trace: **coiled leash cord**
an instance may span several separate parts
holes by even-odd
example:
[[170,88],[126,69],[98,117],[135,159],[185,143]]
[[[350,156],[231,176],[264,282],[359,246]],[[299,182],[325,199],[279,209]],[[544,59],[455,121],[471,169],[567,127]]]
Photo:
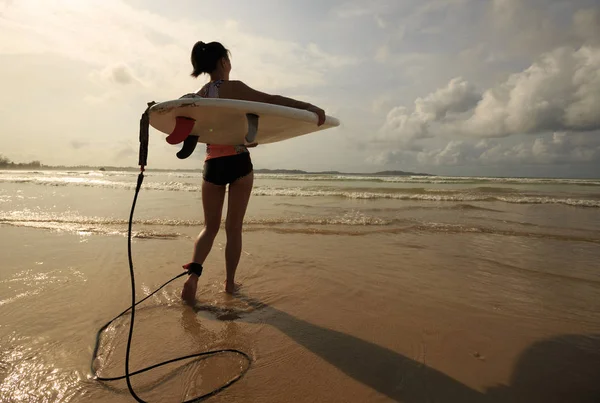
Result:
[[[134,392],[129,377],[178,361],[199,357],[228,353],[234,353],[242,356],[247,360],[248,364],[238,375],[220,387],[202,395],[181,403],[199,402],[215,395],[229,387],[243,377],[250,367],[251,357],[242,351],[234,349],[222,349],[192,354],[162,362],[130,373],[129,365],[130,351],[135,315],[135,307],[145,301],[171,282],[189,273],[184,271],[162,285],[150,294],[138,302],[135,301],[135,282],[131,246],[133,216],[139,192],[143,182],[148,150],[148,136],[149,122],[148,111],[155,102],[150,102],[140,121],[140,142],[139,163],[141,171],[138,177],[128,225],[128,254],[131,285],[131,306],[109,321],[99,329],[96,335],[96,340],[91,363],[91,371],[95,379],[101,381],[113,381],[126,379],[129,392],[137,402],[146,403]],[[107,377],[98,376],[94,365],[96,360],[102,332],[114,321],[128,312],[131,309],[131,318],[126,352],[125,367],[125,376]]]

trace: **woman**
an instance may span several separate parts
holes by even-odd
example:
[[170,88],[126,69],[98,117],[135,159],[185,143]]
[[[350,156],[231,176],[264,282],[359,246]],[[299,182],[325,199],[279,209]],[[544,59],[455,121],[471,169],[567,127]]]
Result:
[[[242,248],[242,225],[253,185],[253,167],[248,148],[257,144],[223,145],[207,144],[202,186],[202,198],[204,213],[204,227],[195,242],[192,262],[182,266],[189,272],[189,277],[183,286],[182,299],[190,304],[194,304],[198,279],[202,272],[202,265],[210,251],[220,226],[227,184],[229,186],[228,205],[225,228],[226,232],[226,271],[225,292],[232,293],[238,288],[234,280]],[[318,116],[318,126],[325,122],[325,114],[323,110],[313,105],[281,96],[268,94],[254,90],[242,82],[229,80],[231,65],[228,50],[218,42],[205,43],[197,42],[191,51],[191,61],[193,68],[192,76],[197,77],[204,73],[210,75],[210,81],[199,90],[197,94],[203,97],[210,97],[245,100],[274,104],[312,111]]]

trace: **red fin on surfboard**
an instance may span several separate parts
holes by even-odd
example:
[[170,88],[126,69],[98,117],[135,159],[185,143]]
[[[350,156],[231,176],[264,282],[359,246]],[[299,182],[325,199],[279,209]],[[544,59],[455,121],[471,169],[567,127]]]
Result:
[[195,124],[195,120],[187,117],[177,116],[176,121],[175,127],[169,136],[167,136],[166,141],[171,145],[178,144],[184,141],[188,137],[192,130]]

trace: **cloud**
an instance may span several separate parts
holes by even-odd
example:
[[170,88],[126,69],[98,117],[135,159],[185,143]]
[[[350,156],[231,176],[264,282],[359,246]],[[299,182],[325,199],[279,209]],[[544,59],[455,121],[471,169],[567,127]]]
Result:
[[[488,77],[483,92],[477,91],[473,83],[462,78],[453,78],[448,84],[428,94],[415,99],[413,108],[398,106],[391,108],[379,133],[372,138],[377,141],[366,160],[368,164],[405,166],[414,162],[420,166],[453,167],[516,166],[537,165],[541,167],[560,166],[565,164],[590,167],[600,162],[600,46],[600,10],[583,9],[567,14],[567,25],[555,24],[559,10],[578,6],[552,1],[545,10],[541,1],[523,2],[512,0],[494,0],[492,4],[497,32],[502,28],[506,34],[506,45],[485,41],[462,52],[464,56],[481,65],[481,61],[514,70],[524,59],[514,58],[515,51],[528,51],[527,56],[535,55],[533,59],[514,73],[505,75],[495,70],[495,83]],[[397,60],[398,56],[389,51],[385,62]],[[470,66],[464,66],[463,71],[471,71]],[[453,69],[450,62],[444,69]]]
[[390,54],[390,50],[388,45],[381,45],[377,50],[375,54],[375,60],[379,63],[385,63],[389,58]]
[[399,150],[393,151],[388,150],[374,155],[369,155],[365,160],[366,163],[370,165],[383,166],[395,164],[401,164],[406,165],[406,162],[414,160],[414,154],[404,151]]
[[430,121],[435,121],[440,120],[453,113],[460,113],[465,112],[473,108],[481,98],[474,85],[470,84],[461,77],[458,77],[451,80],[446,87],[438,90],[424,98],[418,98],[415,102],[415,113]]
[[451,13],[455,13],[458,8],[466,6],[467,4],[476,2],[476,0],[429,0],[427,1],[423,1],[416,3],[416,7],[407,20],[414,28],[418,29],[422,32],[428,32],[432,33],[432,29],[436,33],[441,33],[436,28],[429,25],[427,21],[433,19],[430,17],[437,15],[444,15],[447,19],[447,14]]
[[600,44],[600,9],[596,8],[596,9],[591,8],[589,9],[581,9],[576,12],[573,17],[573,25],[577,36],[586,43],[593,44]]
[[578,49],[564,47],[545,54],[525,70],[511,75],[505,82],[487,90],[481,96],[474,85],[459,77],[452,79],[448,85],[414,101],[414,111],[400,105],[390,110],[376,140],[410,146],[417,151],[416,141],[442,135],[447,135],[490,138],[526,134],[539,134],[551,132],[586,132],[600,130],[600,48],[584,46]]
[[415,140],[423,139],[431,137],[428,127],[429,121],[422,116],[408,110],[407,108],[400,106],[392,109],[387,115],[385,123],[376,139],[380,141],[395,142],[408,146],[414,144]]
[[128,84],[136,80],[135,79],[131,70],[128,66],[124,65],[117,65],[119,66],[112,67],[110,73],[110,77],[113,82],[120,84]]
[[384,93],[380,94],[374,98],[371,104],[371,110],[373,114],[380,115],[386,115],[395,104],[393,97],[390,93]]
[[548,164],[580,163],[600,161],[600,140],[597,136],[576,136],[563,132],[558,133],[554,133],[551,138],[536,138],[531,148],[531,154],[533,158],[537,163]]
[[123,63],[117,63],[98,70],[96,70],[91,73],[92,80],[97,80],[101,82],[101,84],[105,84],[106,82],[123,85],[132,84],[130,83],[136,82],[140,83],[140,80],[136,77],[134,72],[127,64]]
[[113,155],[112,160],[119,163],[130,162],[130,164],[134,163],[137,152],[134,148],[128,145],[124,145],[117,148],[117,147],[113,150],[114,154]]
[[499,44],[512,54],[526,57],[533,53],[534,55],[551,50],[558,46],[573,44],[568,32],[570,28],[560,21],[557,15],[564,14],[566,10],[560,10],[560,13],[556,12],[557,7],[561,5],[555,0],[494,0],[489,3],[489,14],[495,37],[490,40],[494,43]]
[[193,43],[198,40],[216,40],[222,42],[232,50],[235,74],[240,76],[251,85],[266,90],[284,88],[316,86],[325,83],[325,75],[333,70],[357,62],[354,58],[329,52],[312,43],[301,43],[264,36],[248,32],[242,24],[230,20],[209,18],[204,20],[170,19],[149,11],[136,9],[121,0],[93,0],[63,3],[55,1],[41,2],[30,0],[22,0],[11,5],[0,18],[0,36],[14,39],[0,42],[0,54],[38,54],[53,53],[90,64],[95,69],[113,69],[109,75],[115,82],[124,83],[132,82],[134,78],[148,84],[154,92],[172,88],[174,83],[190,83],[191,66],[189,62],[189,56]]
[[519,143],[515,145],[508,145],[501,142],[487,139],[476,141],[453,140],[447,143],[445,147],[437,149],[419,152],[416,157],[421,164],[437,166],[486,165],[516,164],[529,165],[545,165],[578,164],[600,162],[600,137],[592,134],[575,134],[563,132],[557,132],[549,136],[539,136],[532,141]]
[[377,25],[380,29],[385,29],[387,26],[387,24],[384,18],[379,15],[375,15],[375,21]]
[[456,140],[451,140],[444,148],[437,150],[432,150],[420,152],[417,156],[418,161],[422,164],[427,165],[448,165],[452,166],[459,165],[465,165],[474,163],[480,156],[483,148],[481,143],[475,144],[468,142]]
[[[103,164],[114,158],[135,166],[131,153],[137,153],[137,121],[147,102],[172,99],[201,86],[206,78],[196,81],[191,78],[190,50],[196,40],[219,40],[232,50],[233,79],[242,79],[254,88],[273,93],[301,93],[311,95],[301,99],[314,103],[323,94],[330,105],[335,96],[327,87],[328,79],[358,60],[339,53],[337,46],[331,52],[324,41],[312,43],[304,36],[282,38],[270,32],[257,33],[254,23],[206,15],[199,7],[191,7],[185,14],[174,9],[162,14],[165,6],[144,3],[137,8],[129,2],[119,0],[49,1],[21,0],[6,6],[0,16],[0,37],[12,39],[0,41],[0,110],[7,109],[11,112],[1,125],[2,131],[16,133],[31,144],[0,139],[0,149],[14,159],[25,146],[46,164]],[[188,167],[196,166],[193,160],[178,161],[172,149],[158,147],[152,151],[154,166]],[[99,145],[103,141],[116,144],[122,138],[127,140],[123,147],[115,150]],[[91,140],[92,145],[82,154],[77,148],[86,146],[78,140],[83,136]],[[45,122],[43,133],[38,129],[40,118]],[[150,141],[156,144],[165,143],[161,137]],[[30,119],[32,109],[39,119]],[[148,7],[156,7],[156,12],[149,11]],[[53,102],[42,102],[50,97]]]
[[389,0],[378,0],[369,2],[355,0],[341,4],[335,8],[334,15],[339,19],[345,20],[352,19],[360,19],[374,21],[379,30],[385,32],[389,35],[388,39],[400,47],[405,37],[414,34],[413,38],[424,35],[436,35],[445,31],[443,27],[450,20],[454,19],[459,14],[459,10],[466,5],[477,3],[477,0],[409,0],[405,1]]
[[485,137],[502,137],[521,133],[533,134],[554,131],[590,131],[600,129],[600,48],[585,46],[578,49],[560,48],[546,54],[524,71],[511,75],[506,82],[485,92],[470,118],[465,121],[463,129],[473,135]]
[[446,87],[439,89],[423,98],[417,98],[414,103],[414,111],[409,111],[406,107],[399,106],[392,109],[388,114],[378,136],[379,140],[399,142],[405,145],[415,145],[414,141],[434,136],[430,131],[431,124],[442,121],[447,118],[471,110],[481,98],[475,87],[460,77],[451,80]]
[[338,6],[333,10],[336,17],[342,19],[346,19],[357,18],[367,16],[373,16],[377,18],[380,14],[385,14],[394,8],[394,2],[389,0],[371,0],[371,2],[366,2],[358,0],[349,1]]
[[87,140],[72,140],[70,143],[71,147],[76,150],[86,147],[88,147],[90,144],[91,143]]
[[482,39],[488,47],[500,49],[512,58],[518,57],[527,60],[560,47],[580,47],[584,45],[597,45],[600,41],[600,10],[597,6],[585,8],[596,0],[577,0],[568,1],[560,0],[493,0],[488,3],[488,22],[492,28]]

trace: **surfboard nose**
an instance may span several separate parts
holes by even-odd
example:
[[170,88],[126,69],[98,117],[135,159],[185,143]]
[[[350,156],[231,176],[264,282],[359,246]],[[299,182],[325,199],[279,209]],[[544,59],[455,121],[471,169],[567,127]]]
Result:
[[194,128],[195,120],[190,118],[181,116],[176,116],[176,122],[175,127],[166,139],[167,142],[172,145],[181,143],[188,137]]

